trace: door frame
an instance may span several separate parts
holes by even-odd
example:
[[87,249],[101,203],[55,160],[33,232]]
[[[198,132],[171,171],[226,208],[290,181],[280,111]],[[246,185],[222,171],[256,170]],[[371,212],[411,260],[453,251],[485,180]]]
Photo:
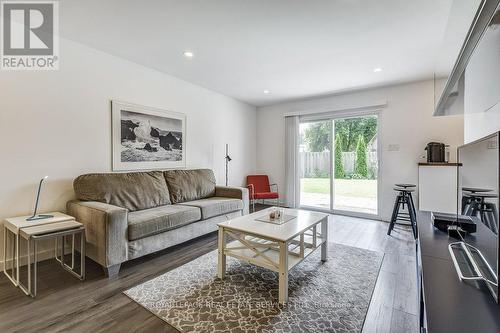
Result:
[[[301,123],[321,121],[333,121],[337,119],[356,118],[367,116],[376,116],[377,122],[377,206],[377,213],[373,214],[360,212],[333,209],[334,203],[334,167],[333,158],[331,158],[330,169],[330,209],[326,209],[322,208],[304,205],[300,204],[300,177],[295,178],[298,183],[296,185],[299,190],[298,203],[298,208],[327,213],[354,217],[381,220],[381,185],[382,175],[381,171],[382,149],[382,145],[380,133],[380,119],[381,109],[375,109],[377,110],[364,111],[340,112],[323,113],[320,115],[316,114],[300,116],[299,119],[299,127]],[[333,157],[335,153],[333,134],[334,134],[334,126],[332,126],[332,130],[330,134],[332,138],[332,142],[331,157]],[[297,152],[297,158],[300,156]]]

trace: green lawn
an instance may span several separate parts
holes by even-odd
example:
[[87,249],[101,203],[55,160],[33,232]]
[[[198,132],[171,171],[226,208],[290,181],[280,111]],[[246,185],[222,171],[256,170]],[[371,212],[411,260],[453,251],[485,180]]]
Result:
[[[335,193],[338,195],[351,197],[376,198],[377,190],[377,180],[345,179],[338,179],[334,181],[335,189]],[[330,180],[326,178],[301,178],[301,191],[308,193],[313,193],[328,194],[330,191]]]

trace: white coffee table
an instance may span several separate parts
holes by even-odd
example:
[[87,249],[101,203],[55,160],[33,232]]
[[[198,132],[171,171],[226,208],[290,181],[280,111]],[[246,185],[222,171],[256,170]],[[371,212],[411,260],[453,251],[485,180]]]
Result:
[[[288,271],[321,246],[321,261],[327,261],[328,231],[328,214],[295,209],[284,209],[285,216],[294,216],[295,218],[282,224],[269,223],[255,220],[267,216],[272,208],[233,219],[219,224],[218,247],[218,275],[222,280],[225,276],[226,262],[226,256],[230,256],[279,273],[279,303],[284,305],[288,300]],[[226,235],[227,235],[236,241],[226,244]]]

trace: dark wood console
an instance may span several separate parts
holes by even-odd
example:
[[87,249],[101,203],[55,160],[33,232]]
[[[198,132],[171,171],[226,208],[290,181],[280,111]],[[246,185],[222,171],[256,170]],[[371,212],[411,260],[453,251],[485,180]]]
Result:
[[[419,284],[420,312],[420,320],[421,332],[430,333],[452,332],[457,333],[468,333],[472,332],[483,333],[500,333],[500,305],[496,303],[484,282],[463,282],[459,280],[448,249],[448,244],[458,240],[448,237],[447,233],[434,228],[431,222],[431,216],[429,212],[418,212],[418,240],[416,244],[417,266],[417,280]],[[491,235],[483,224],[478,224],[477,232],[466,239],[472,245],[480,243],[484,244],[491,243]],[[483,251],[486,257],[495,256],[496,246]]]

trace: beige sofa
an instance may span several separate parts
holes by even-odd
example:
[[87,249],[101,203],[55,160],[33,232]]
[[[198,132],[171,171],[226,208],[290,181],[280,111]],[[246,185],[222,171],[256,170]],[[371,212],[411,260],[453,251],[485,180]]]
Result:
[[77,199],[67,203],[67,212],[86,226],[87,256],[103,266],[107,277],[118,274],[121,263],[158,251],[217,230],[217,223],[248,213],[249,205],[248,190],[245,188],[216,186],[214,173],[206,168],[197,170],[177,170],[123,173],[86,174],[75,179],[74,188]]

